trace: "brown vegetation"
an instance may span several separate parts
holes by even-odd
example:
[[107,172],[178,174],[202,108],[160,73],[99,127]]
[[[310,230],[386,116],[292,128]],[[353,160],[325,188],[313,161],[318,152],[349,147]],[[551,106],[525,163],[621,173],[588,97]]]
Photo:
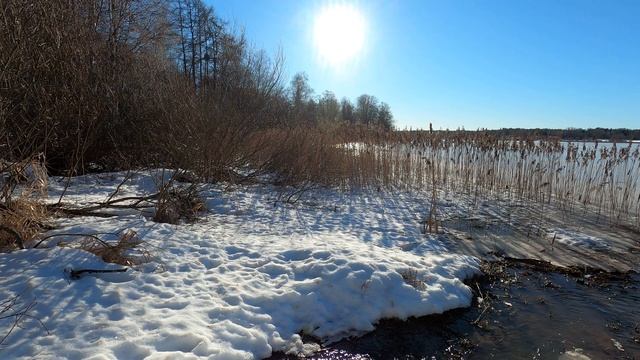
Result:
[[52,174],[78,174],[94,169],[121,169],[126,166],[158,166],[191,169],[207,180],[234,180],[237,168],[250,163],[255,154],[255,135],[274,128],[284,132],[293,127],[332,127],[342,123],[359,122],[371,126],[391,127],[392,116],[388,106],[369,95],[362,95],[356,107],[344,98],[351,111],[341,111],[338,101],[330,91],[315,98],[304,76],[297,74],[288,90],[282,76],[283,54],[270,57],[264,52],[251,49],[242,33],[234,32],[200,0],[147,0],[70,2],[62,0],[45,1],[7,0],[0,7],[0,156],[9,161],[26,159],[42,153]]
[[84,250],[94,254],[99,257],[104,261],[109,263],[113,263],[125,266],[132,266],[147,262],[151,260],[151,254],[146,248],[143,241],[139,238],[136,232],[132,230],[128,230],[120,235],[119,240],[114,243],[104,241],[92,236],[87,236],[80,242],[79,247]]
[[160,191],[157,201],[155,209],[154,221],[162,223],[178,224],[181,220],[190,221],[195,220],[198,214],[206,210],[206,207],[203,201],[199,196],[197,186],[193,184],[184,187],[168,186]]
[[48,214],[47,207],[41,202],[41,197],[46,196],[47,180],[46,170],[38,160],[28,160],[23,161],[0,163],[0,252],[18,248],[23,249],[31,243],[46,225]]
[[24,248],[28,246],[46,226],[45,224],[48,214],[45,206],[37,201],[23,198],[12,201],[9,205],[0,205],[0,252],[15,248]]
[[[311,179],[326,183],[335,183],[334,178],[344,179],[344,168],[333,169],[332,164],[345,164],[334,159],[343,155],[331,150],[336,142],[323,130],[359,122],[371,127],[381,124],[390,129],[392,116],[388,106],[367,95],[358,99],[359,107],[344,98],[340,104],[331,91],[315,98],[304,75],[298,74],[287,89],[282,73],[283,55],[279,53],[272,57],[249,46],[242,32],[234,31],[200,0],[128,0],[124,1],[8,0],[0,4],[0,181],[3,229],[0,234],[3,247],[24,247],[38,230],[34,216],[43,216],[34,196],[18,194],[26,186],[17,182],[34,159],[47,166],[40,179],[46,180],[46,174],[72,176],[87,172],[152,167],[188,169],[198,181],[250,182],[265,174],[276,177],[278,182],[290,184]],[[200,205],[184,200],[181,191],[170,190],[157,197],[157,220],[174,222],[181,217],[191,218]],[[90,209],[70,209],[58,204],[48,207],[72,215],[88,214],[106,216],[100,209],[128,206],[122,199],[111,199]],[[139,199],[136,205],[147,206],[146,199]]]
[[420,278],[417,271],[414,269],[408,269],[406,270],[405,270],[400,273],[404,281],[404,282],[413,287],[417,290],[422,291],[426,290],[426,284]]
[[[389,106],[366,94],[359,97],[354,104],[327,91],[315,97],[304,73],[296,74],[287,88],[282,76],[283,54],[270,57],[265,52],[251,49],[242,33],[235,32],[200,0],[50,1],[6,0],[0,6],[0,161],[0,173],[7,174],[36,159],[45,160],[49,173],[69,176],[95,170],[117,170],[138,167],[159,167],[189,170],[190,178],[208,182],[223,181],[242,183],[267,179],[281,185],[318,184],[346,189],[354,187],[431,188],[432,207],[425,222],[425,231],[438,232],[437,190],[529,201],[542,205],[552,203],[565,209],[590,208],[613,220],[640,226],[640,185],[636,174],[640,165],[637,146],[590,149],[561,145],[557,140],[536,142],[518,132],[507,137],[493,132],[439,131],[391,131],[393,118]],[[15,183],[2,180],[2,220],[6,230],[0,232],[4,246],[14,247],[31,238],[38,228],[30,227],[42,219],[15,221],[18,206],[35,217],[43,216],[36,205],[27,205],[29,197],[17,199]],[[156,220],[174,222],[193,216],[202,205],[192,201],[193,195],[173,189],[148,200],[157,201]],[[112,199],[94,208],[128,206]],[[76,209],[65,209],[71,214],[80,212]]]

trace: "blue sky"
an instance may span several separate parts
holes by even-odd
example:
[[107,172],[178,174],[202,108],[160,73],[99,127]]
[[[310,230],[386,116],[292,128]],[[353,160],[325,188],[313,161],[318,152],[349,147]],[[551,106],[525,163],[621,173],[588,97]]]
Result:
[[[254,46],[275,53],[280,47],[284,52],[288,77],[299,71],[305,71],[317,95],[330,89],[339,97],[346,96],[353,99],[364,92],[374,95],[391,106],[398,127],[426,128],[431,121],[435,128],[456,128],[547,127],[556,128],[579,127],[621,127],[640,128],[640,0],[495,0],[479,1],[463,0],[313,1],[291,0],[207,0],[221,17],[236,27],[245,29],[247,37]],[[318,57],[313,34],[314,18],[324,9],[335,4],[347,4],[359,10],[366,22],[364,47],[357,59],[339,69],[329,66]]]

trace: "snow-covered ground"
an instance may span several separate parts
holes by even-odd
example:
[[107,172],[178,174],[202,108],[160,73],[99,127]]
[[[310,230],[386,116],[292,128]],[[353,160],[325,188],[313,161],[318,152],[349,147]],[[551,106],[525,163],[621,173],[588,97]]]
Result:
[[564,229],[559,229],[555,228],[547,233],[547,237],[553,239],[557,242],[573,247],[582,247],[594,250],[606,250],[610,248],[609,242],[602,238]]
[[[207,185],[201,193],[209,209],[196,223],[177,225],[155,223],[145,214],[132,210],[120,211],[118,216],[109,218],[77,217],[56,220],[57,229],[50,233],[98,234],[103,240],[114,241],[126,230],[135,230],[153,256],[153,260],[125,273],[87,275],[78,280],[70,280],[65,269],[112,269],[121,266],[104,263],[92,254],[68,247],[55,246],[57,242],[73,243],[76,238],[54,237],[44,248],[24,250],[0,255],[0,300],[19,294],[24,303],[36,301],[21,329],[15,329],[0,350],[0,358],[77,359],[199,358],[232,359],[264,358],[276,351],[303,353],[313,351],[318,345],[303,342],[300,333],[310,334],[327,341],[372,330],[379,318],[402,318],[442,312],[471,304],[472,292],[462,281],[478,273],[478,259],[450,253],[438,237],[420,234],[420,222],[429,211],[427,195],[405,193],[361,192],[347,194],[326,190],[309,192],[296,204],[276,203],[278,189],[265,186],[251,186],[231,190],[222,185]],[[64,200],[85,204],[104,200],[117,187],[123,173],[73,178]],[[117,197],[154,192],[157,174],[140,174],[135,176],[122,187]],[[56,201],[65,185],[64,179],[51,179],[49,201]],[[412,287],[402,276],[413,273],[422,286]],[[6,329],[12,319],[0,320],[0,329]],[[39,319],[48,332],[34,319]]]

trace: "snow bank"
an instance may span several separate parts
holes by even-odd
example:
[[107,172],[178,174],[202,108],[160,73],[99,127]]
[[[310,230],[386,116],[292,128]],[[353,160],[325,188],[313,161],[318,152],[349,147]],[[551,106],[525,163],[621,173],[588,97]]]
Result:
[[[308,353],[317,347],[313,344],[303,344],[300,332],[331,340],[371,330],[379,319],[427,315],[470,305],[472,292],[461,280],[479,272],[476,258],[445,253],[438,244],[427,246],[423,242],[438,242],[410,229],[419,228],[407,215],[424,205],[414,200],[386,199],[380,194],[343,195],[336,193],[324,193],[314,206],[273,206],[273,191],[255,187],[231,193],[212,186],[204,193],[211,211],[198,223],[178,226],[151,222],[141,215],[124,214],[111,218],[76,218],[60,220],[58,233],[115,233],[135,229],[156,255],[154,261],[128,273],[98,274],[73,281],[66,278],[64,268],[113,268],[119,266],[103,263],[93,255],[76,249],[56,247],[26,250],[0,255],[0,300],[19,293],[24,301],[37,301],[30,315],[41,320],[49,331],[49,335],[32,320],[11,335],[0,353],[1,358],[81,359],[194,358],[239,359],[268,357],[273,351]],[[90,187],[90,178],[72,185],[70,192],[78,202],[93,201],[117,185],[117,177]],[[145,177],[133,181],[138,185],[123,186],[123,193],[148,192],[151,182]],[[405,283],[401,274],[408,270],[416,271],[424,286],[419,290]],[[402,244],[420,243],[419,253],[400,250]],[[54,185],[52,193],[61,190]],[[0,330],[8,324],[0,322]]]

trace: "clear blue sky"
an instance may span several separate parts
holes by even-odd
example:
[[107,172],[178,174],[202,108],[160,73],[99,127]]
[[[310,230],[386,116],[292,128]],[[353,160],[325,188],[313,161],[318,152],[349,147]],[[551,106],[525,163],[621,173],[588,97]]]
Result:
[[[300,70],[306,72],[317,95],[327,89],[335,92],[338,97],[346,96],[353,99],[363,93],[371,94],[390,104],[399,127],[427,127],[431,121],[435,128],[455,128],[463,126],[467,129],[513,127],[619,127],[640,128],[640,0],[475,0],[304,1],[300,0],[207,0],[222,18],[227,20],[237,28],[244,28],[251,44],[274,54],[280,47],[286,56],[286,72],[289,77]],[[364,48],[358,58],[339,70],[328,66],[315,55],[313,24],[316,16],[325,8],[336,4],[348,4],[360,11],[366,23]]]

